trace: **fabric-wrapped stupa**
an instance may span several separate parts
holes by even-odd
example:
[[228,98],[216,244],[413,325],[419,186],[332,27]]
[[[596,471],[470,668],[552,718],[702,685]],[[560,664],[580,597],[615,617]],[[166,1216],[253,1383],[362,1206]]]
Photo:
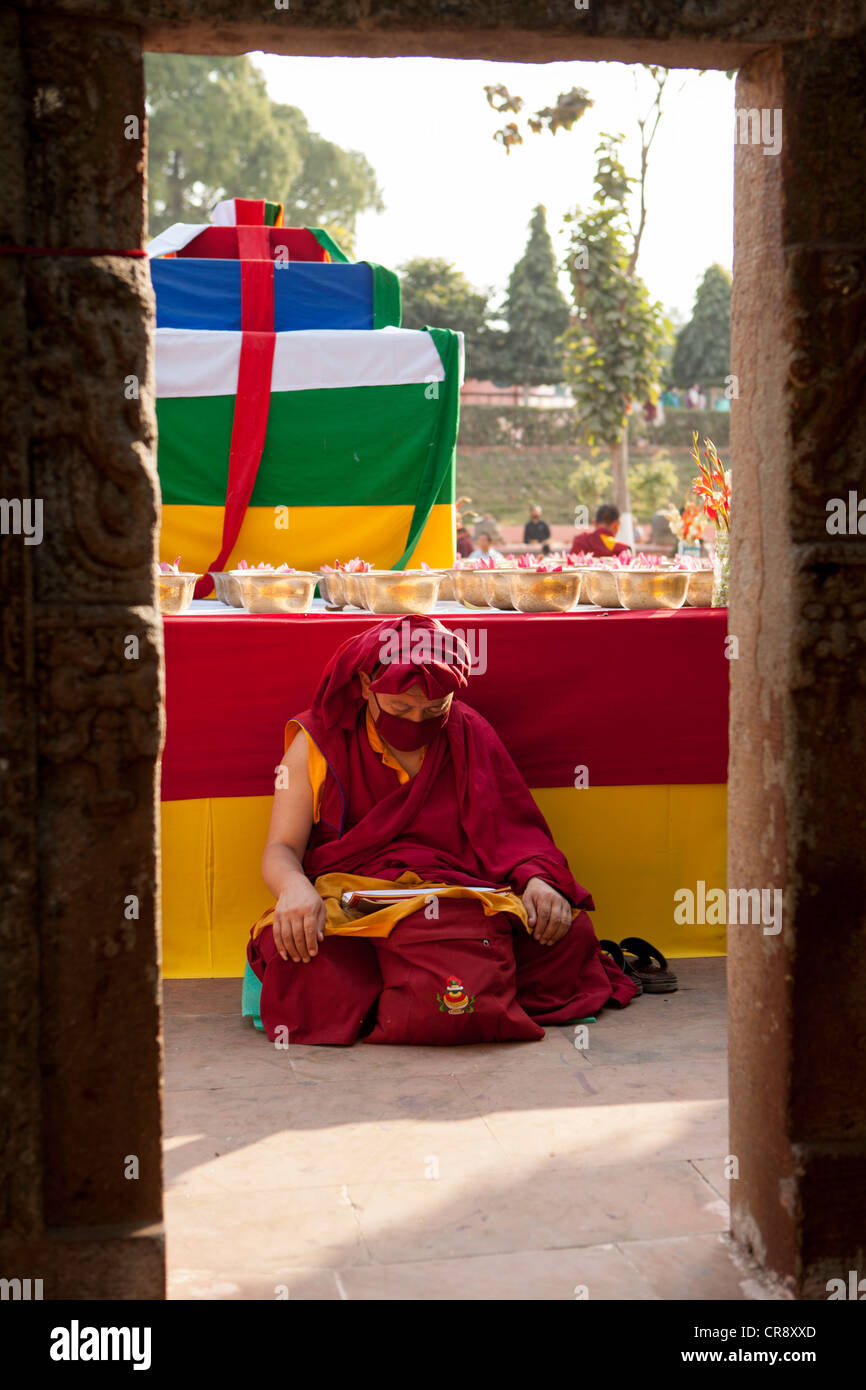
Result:
[[[149,246],[157,309],[156,358],[159,473],[163,505],[161,559],[181,556],[185,569],[231,569],[241,558],[310,569],[358,554],[380,568],[452,564],[454,553],[454,470],[462,364],[462,335],[441,329],[400,330],[399,282],[392,273],[370,263],[350,263],[326,234],[316,229],[286,229],[279,205],[240,199],[217,206],[212,227],[175,225]],[[211,592],[210,580],[202,580],[198,596]]]

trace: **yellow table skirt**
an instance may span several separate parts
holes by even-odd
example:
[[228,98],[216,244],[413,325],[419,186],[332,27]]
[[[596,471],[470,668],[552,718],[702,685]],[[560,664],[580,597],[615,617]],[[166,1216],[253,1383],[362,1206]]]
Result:
[[[710,888],[726,884],[726,786],[702,784],[533,789],[533,795],[578,878],[592,892],[597,907],[592,919],[598,936],[618,940],[629,935],[644,936],[671,957],[713,956],[725,953],[725,928],[703,924],[679,925],[674,920],[674,892],[703,880]],[[246,945],[252,925],[274,903],[260,876],[260,860],[268,826],[272,797],[195,799],[162,803],[162,893],[163,967],[165,978],[240,977],[244,970]]]

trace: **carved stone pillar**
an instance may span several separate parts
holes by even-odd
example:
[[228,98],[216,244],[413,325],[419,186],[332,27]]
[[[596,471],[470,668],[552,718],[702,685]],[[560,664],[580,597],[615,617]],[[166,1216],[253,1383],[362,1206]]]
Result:
[[39,251],[0,254],[0,289],[5,307],[0,493],[7,502],[41,502],[41,536],[14,528],[15,507],[0,541],[3,599],[2,773],[8,791],[0,844],[4,885],[0,1014],[11,1027],[1,1084],[3,1113],[10,1116],[2,1182],[8,1198],[0,1240],[0,1276],[41,1279],[48,1298],[158,1298],[163,1296],[159,1074],[160,1068],[155,771],[160,744],[161,626],[153,605],[153,567],[157,504],[153,456],[152,298],[146,261],[117,254],[60,254],[140,249],[144,232],[144,109],[141,52],[135,30],[77,17],[19,15],[2,10],[0,93],[0,244]]
[[732,370],[739,375],[740,398],[732,414],[732,449],[735,460],[730,631],[740,638],[739,658],[732,662],[729,864],[730,887],[784,889],[783,931],[771,936],[760,925],[730,928],[732,1154],[739,1159],[739,1178],[731,1184],[733,1231],[769,1267],[783,1274],[801,1297],[827,1298],[827,1281],[863,1266],[863,1233],[866,1228],[866,1120],[863,1103],[866,1044],[866,836],[862,806],[866,769],[866,535],[828,535],[828,500],[866,495],[866,175],[860,138],[866,119],[863,42],[819,42],[754,59],[739,75],[736,107],[782,112],[782,153],[765,156],[760,145],[737,148]]

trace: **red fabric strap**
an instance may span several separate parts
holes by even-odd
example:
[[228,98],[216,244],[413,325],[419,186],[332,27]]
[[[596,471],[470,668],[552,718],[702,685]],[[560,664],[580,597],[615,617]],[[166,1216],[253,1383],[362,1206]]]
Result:
[[[274,264],[269,260],[241,261],[241,306],[242,338],[234,413],[221,547],[208,570],[222,570],[235,546],[254,486],[267,432],[273,360],[275,346],[273,284]],[[195,596],[202,599],[212,591],[213,583],[208,573],[196,583]]]
[[236,198],[235,203],[236,221],[237,225],[258,226],[265,226],[265,200],[246,199]]
[[207,226],[176,252],[179,257],[237,259],[240,255],[239,233],[248,231],[261,238],[253,243],[253,259],[273,259],[277,247],[286,247],[279,252],[281,259],[287,255],[290,260],[321,263],[329,258],[309,229],[284,227],[285,226],[241,228],[234,225]]
[[263,226],[237,226],[238,250],[238,256],[241,261],[250,260],[266,260],[271,259],[270,228]]

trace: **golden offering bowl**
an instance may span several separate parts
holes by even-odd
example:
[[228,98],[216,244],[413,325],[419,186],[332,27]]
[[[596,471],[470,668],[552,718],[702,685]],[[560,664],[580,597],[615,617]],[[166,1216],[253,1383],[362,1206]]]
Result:
[[307,613],[311,607],[315,588],[319,575],[309,572],[297,572],[292,574],[263,571],[245,571],[238,576],[237,580],[244,608],[251,613]]
[[193,598],[195,584],[200,575],[193,572],[160,572],[157,577],[158,599],[160,610],[163,614],[177,614],[187,610]]
[[483,584],[482,571],[476,570],[453,569],[451,573],[455,599],[466,607],[489,607]]
[[489,606],[499,609],[514,611],[514,604],[511,597],[510,584],[510,574],[517,572],[516,567],[508,569],[504,568],[487,571],[478,571],[482,578],[482,587]]
[[427,571],[371,571],[365,576],[362,591],[366,606],[372,612],[378,614],[428,614],[434,611],[441,582],[441,574]]
[[623,607],[630,610],[669,609],[680,609],[684,604],[689,585],[689,572],[628,567],[615,572],[615,576],[618,596]]
[[449,569],[442,572],[441,581],[439,591],[439,601],[446,602],[456,603],[457,600],[453,582],[453,571]]
[[348,602],[346,597],[343,572],[336,570],[319,571],[319,585],[320,593],[326,604],[332,607],[341,608]]
[[364,609],[365,606],[359,581],[363,579],[363,572],[359,573],[342,571],[345,603]]
[[223,601],[235,608],[240,609],[244,607],[238,583],[238,579],[250,573],[260,573],[260,571],[252,571],[247,569],[224,572]]
[[585,588],[590,602],[595,605],[602,608],[615,608],[622,607],[616,588],[616,572],[610,569],[598,568],[592,568],[586,572]]
[[685,605],[695,607],[711,607],[714,575],[712,570],[699,570],[697,571],[689,571],[689,582]]
[[221,571],[207,571],[213,581],[216,600],[224,604],[228,604],[228,600],[225,595],[225,573]]
[[578,604],[581,590],[581,575],[573,569],[552,572],[516,569],[509,574],[511,597],[516,610],[525,613],[570,612]]
[[242,604],[234,577],[234,572],[208,571],[209,575],[213,579],[216,599],[227,606],[242,608]]

